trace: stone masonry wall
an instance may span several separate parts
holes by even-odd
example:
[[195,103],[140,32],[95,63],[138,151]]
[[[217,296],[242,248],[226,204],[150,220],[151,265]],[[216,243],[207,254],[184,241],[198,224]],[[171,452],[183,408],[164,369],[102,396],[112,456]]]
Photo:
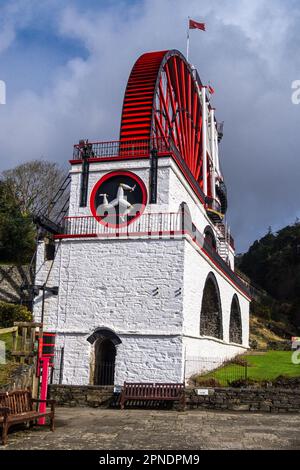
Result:
[[55,399],[58,406],[76,406],[107,407],[110,405],[113,398],[113,386],[89,386],[67,385],[50,385],[48,391],[48,399]]
[[[152,370],[152,380],[161,381],[181,381],[183,372],[182,355],[182,342],[179,338],[182,331],[182,294],[177,294],[183,283],[184,240],[157,240],[153,239],[137,240],[88,240],[67,240],[59,243],[57,255],[48,279],[49,285],[59,285],[58,296],[50,296],[45,299],[44,322],[46,329],[57,332],[56,347],[64,347],[63,383],[78,385],[89,385],[92,381],[91,366],[93,358],[93,348],[87,339],[96,329],[104,327],[112,329],[122,341],[117,350],[115,383],[119,384],[126,380],[150,379],[149,374]],[[43,246],[39,245],[36,282],[42,284],[45,280],[49,269],[48,262],[43,262]],[[42,303],[40,295],[35,300],[34,312],[36,321],[40,319]]]
[[[288,412],[295,413],[300,412],[300,390],[278,388],[270,388],[212,388],[208,389],[210,395],[204,396],[195,394],[197,389],[186,389],[186,405],[188,409],[231,411],[267,412],[282,413]],[[58,406],[82,406],[101,407],[118,406],[118,398],[113,392],[113,387],[109,386],[86,386],[64,385],[50,385],[49,390],[49,398],[56,400]]]
[[200,395],[196,395],[195,389],[186,391],[187,401],[188,407],[193,408],[203,409],[239,411],[264,412],[300,412],[300,389],[296,390],[271,388],[243,388],[239,389],[231,388],[217,388],[215,389],[209,389],[209,395],[204,396]]

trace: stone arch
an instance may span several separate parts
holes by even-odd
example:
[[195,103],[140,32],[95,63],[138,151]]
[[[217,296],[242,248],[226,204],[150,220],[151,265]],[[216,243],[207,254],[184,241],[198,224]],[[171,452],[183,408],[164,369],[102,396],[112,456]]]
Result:
[[230,317],[229,334],[229,338],[230,342],[236,343],[238,344],[242,344],[242,328],[241,313],[240,306],[238,298],[236,294],[234,294],[231,304]]
[[91,379],[95,385],[113,385],[114,383],[115,363],[117,350],[117,346],[121,343],[121,340],[115,332],[108,328],[97,328],[92,335],[90,335],[87,339],[94,347],[94,358],[92,370],[92,375]]
[[211,336],[219,339],[223,339],[223,334],[222,311],[219,288],[215,275],[211,272],[207,276],[204,287],[202,300],[200,320],[200,335],[205,336]]
[[109,328],[104,327],[100,327],[96,329],[95,329],[93,333],[86,339],[93,345],[95,341],[99,339],[110,339],[115,346],[116,346],[122,342],[118,335],[112,330]]
[[205,227],[204,232],[204,239],[205,243],[208,243],[215,251],[217,247],[216,237],[211,227],[209,225]]

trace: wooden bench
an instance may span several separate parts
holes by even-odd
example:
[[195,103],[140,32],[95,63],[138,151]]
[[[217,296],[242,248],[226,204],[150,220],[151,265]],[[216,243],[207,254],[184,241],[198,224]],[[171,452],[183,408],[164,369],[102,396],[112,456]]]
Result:
[[185,388],[184,383],[133,383],[125,382],[121,392],[120,401],[121,409],[124,409],[126,401],[133,400],[137,400],[141,402],[150,401],[179,401],[183,411],[185,407]]
[[[29,425],[37,421],[38,418],[43,417],[50,417],[50,427],[51,431],[54,431],[55,400],[43,400],[33,399],[30,390],[18,390],[10,392],[0,393],[0,428],[2,425],[2,443],[4,446],[7,442],[7,436],[9,428],[14,424],[23,423],[29,423]],[[34,410],[34,403],[45,403],[50,405],[51,409],[41,413],[41,412]]]

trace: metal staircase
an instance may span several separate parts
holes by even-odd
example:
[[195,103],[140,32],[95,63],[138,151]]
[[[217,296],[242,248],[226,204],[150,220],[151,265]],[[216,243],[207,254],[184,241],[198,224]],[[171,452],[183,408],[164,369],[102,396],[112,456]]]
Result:
[[229,264],[229,256],[230,236],[230,232],[229,228],[225,225],[221,223],[217,223],[215,226],[218,238],[217,247],[217,251],[220,256],[225,262]]
[[69,189],[71,181],[70,175],[68,175],[63,182],[61,186],[56,193],[47,208],[44,205],[34,217],[34,222],[40,227],[47,232],[53,234],[57,234],[61,233],[62,229],[63,220],[67,213],[69,208],[69,200],[70,198]]

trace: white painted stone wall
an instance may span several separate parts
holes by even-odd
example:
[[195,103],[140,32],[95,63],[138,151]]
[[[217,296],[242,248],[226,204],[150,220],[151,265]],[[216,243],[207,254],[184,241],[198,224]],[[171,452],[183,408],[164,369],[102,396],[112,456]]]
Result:
[[[59,296],[50,295],[45,301],[45,313],[44,320],[47,330],[58,332],[58,347],[64,346],[65,360],[63,382],[68,383],[88,384],[90,379],[91,346],[87,339],[97,328],[103,327],[110,328],[121,338],[126,335],[126,342],[118,346],[118,361],[121,357],[121,366],[116,368],[116,381],[128,376],[139,381],[141,376],[149,379],[153,375],[157,381],[165,381],[168,376],[170,380],[177,381],[182,371],[182,346],[180,337],[182,329],[182,295],[176,295],[183,282],[183,270],[184,240],[115,240],[81,239],[58,242],[58,252],[46,285],[59,285]],[[41,243],[38,254],[36,283],[41,284],[45,281],[49,267],[49,262],[43,262],[43,246]],[[36,320],[41,319],[41,295],[36,298],[34,311]]]
[[230,344],[227,344],[222,341],[212,338],[199,337],[197,338],[185,336],[183,338],[185,365],[185,380],[188,381],[192,375],[201,373],[215,369],[222,364],[224,360],[233,358],[237,355],[243,353],[247,350],[245,348]]
[[[46,293],[44,322],[46,331],[57,331],[57,348],[64,347],[63,383],[82,384],[92,383],[93,379],[90,368],[93,358],[94,347],[86,339],[98,328],[105,327],[113,330],[120,338],[122,342],[117,348],[115,383],[122,384],[124,380],[136,381],[181,382],[185,376],[186,358],[204,356],[232,357],[244,349],[240,346],[229,344],[229,315],[232,296],[236,292],[239,299],[242,315],[244,348],[248,347],[249,325],[249,302],[210,261],[197,252],[194,245],[185,239],[92,239],[82,238],[56,241],[57,254],[54,262],[44,260],[44,242],[38,244],[36,284],[43,284],[47,279],[47,286],[59,286],[58,296]],[[209,223],[208,217],[170,158],[160,158],[158,173],[158,204],[145,207],[148,212],[177,212],[182,201],[187,203],[197,228],[202,231]],[[219,284],[223,313],[224,341],[200,337],[199,333],[202,296],[205,280],[209,271],[213,271]],[[90,215],[89,201],[86,208],[79,207],[81,165],[73,165],[69,216]],[[120,162],[103,162],[90,164],[89,196],[94,185],[107,171],[120,170]],[[149,160],[122,161],[122,169],[135,172],[144,182],[148,190],[149,174]],[[41,319],[42,292],[35,298],[34,313],[37,321]]]
[[142,382],[183,382],[183,371],[184,363],[182,339],[181,335],[145,335],[120,335],[122,342],[117,348],[117,352],[115,376],[115,383],[119,385],[123,384],[125,380],[133,382],[135,381]]
[[[223,360],[231,358],[240,353],[245,352],[249,345],[249,302],[247,298],[233,286],[230,282],[216,267],[211,261],[195,249],[193,242],[186,241],[185,246],[184,279],[183,328],[185,355],[187,366],[192,364],[196,369],[201,362],[199,358],[218,358],[221,365]],[[222,312],[223,340],[207,337],[200,336],[200,317],[203,292],[206,279],[211,271],[215,276],[219,287]],[[229,342],[229,329],[231,302],[234,294],[237,294],[241,311],[243,345],[236,345]],[[186,367],[186,374],[190,373],[189,367]]]
[[243,334],[243,346],[248,348],[249,338],[249,302],[247,298],[232,285],[228,278],[219,271],[212,261],[194,248],[194,244],[186,241],[185,246],[184,291],[184,323],[183,321],[184,334],[195,336],[199,336],[200,328],[200,315],[203,292],[204,287],[207,276],[211,271],[215,276],[219,287],[223,318],[223,336],[224,342],[229,343],[229,331],[230,311],[233,295],[237,294],[239,301],[241,310]]
[[200,232],[203,233],[207,225],[210,225],[214,233],[215,231],[213,225],[208,217],[204,208],[200,201],[199,201],[190,187],[187,183],[184,177],[172,159],[169,159],[170,171],[169,176],[170,180],[169,187],[169,211],[177,212],[181,203],[181,202],[185,202],[188,206],[194,223]]
[[[91,215],[90,206],[90,195],[95,184],[107,173],[113,171],[117,171],[121,169],[125,171],[131,171],[139,176],[143,180],[148,192],[149,184],[149,166],[150,164],[148,159],[142,159],[140,160],[126,161],[122,162],[122,166],[120,169],[120,162],[99,162],[90,164],[89,174],[88,195],[88,202],[87,207],[79,207],[80,195],[81,164],[73,165],[71,171],[71,182],[70,201],[69,216],[82,216]],[[169,165],[170,157],[169,159],[159,159],[158,178],[158,195],[157,204],[153,205],[147,205],[145,211],[160,212],[168,212],[169,208]],[[165,163],[160,163],[161,160]]]

